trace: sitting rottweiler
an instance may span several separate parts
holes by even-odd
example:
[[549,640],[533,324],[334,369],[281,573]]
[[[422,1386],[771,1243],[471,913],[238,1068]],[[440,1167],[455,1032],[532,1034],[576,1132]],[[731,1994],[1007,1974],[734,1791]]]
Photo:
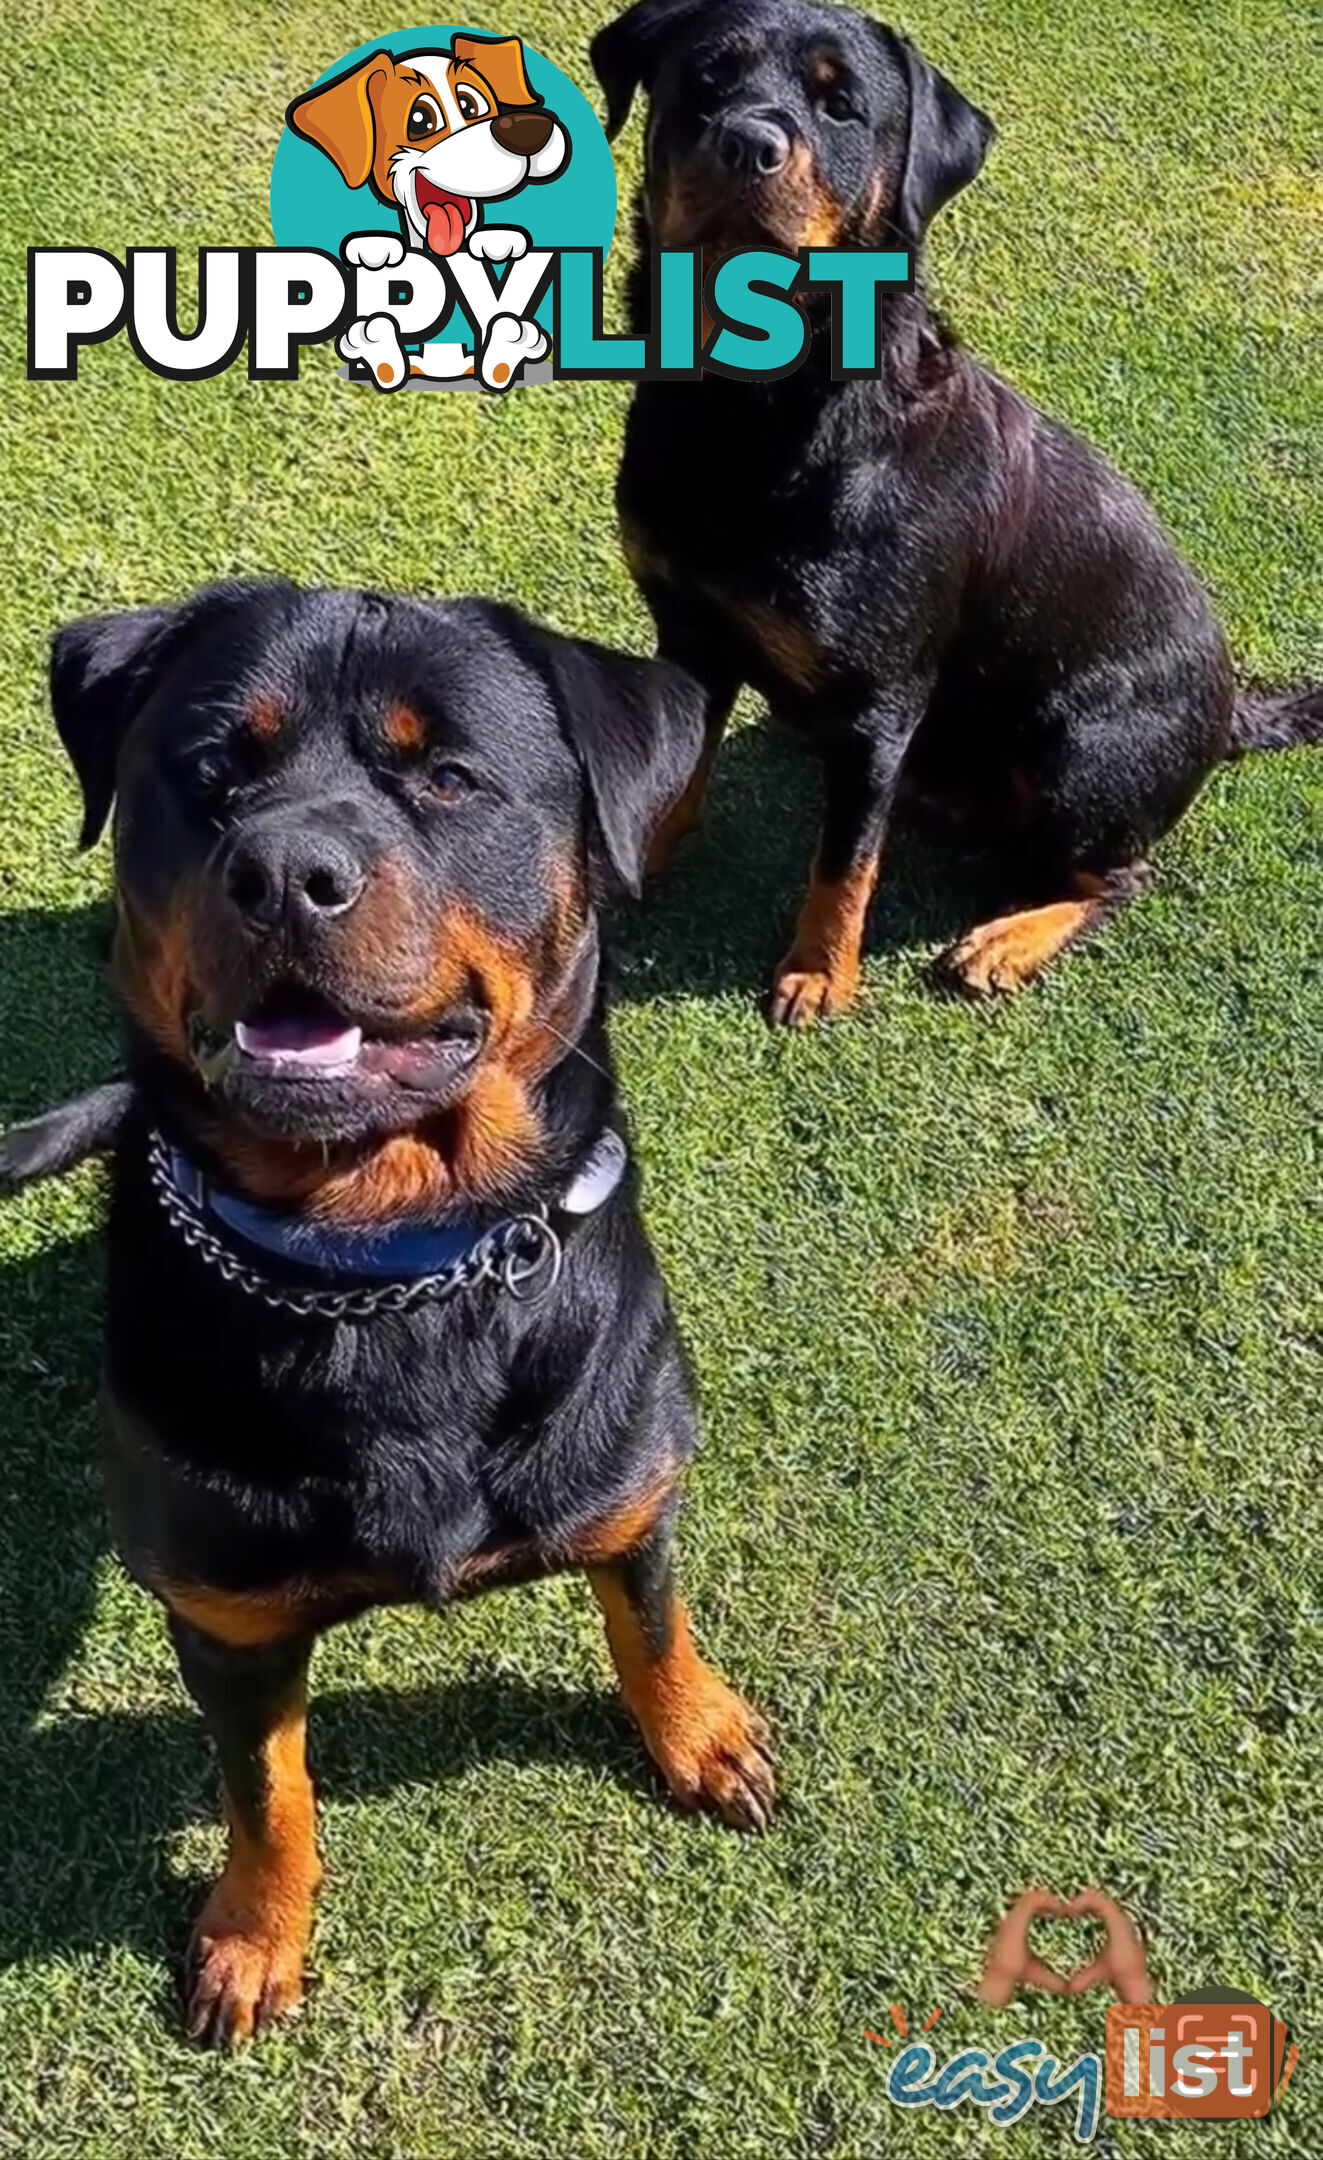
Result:
[[678,669],[553,636],[487,601],[425,602],[271,583],[214,588],[183,604],[76,622],[55,637],[54,716],[84,791],[84,844],[96,840],[117,794],[115,981],[128,1015],[128,1079],[15,1135],[3,1163],[13,1183],[113,1142],[106,1362],[112,1521],[129,1570],[166,1605],[183,1676],[215,1735],[225,1779],[230,1857],[194,1932],[187,2024],[195,2037],[232,2042],[299,2000],[319,1869],[304,1744],[308,1660],[320,1631],[377,1603],[448,1600],[567,1568],[584,1569],[599,1599],[624,1697],[672,1794],[744,1828],[764,1826],[774,1798],[765,1727],[697,1654],[671,1575],[679,1477],[697,1437],[690,1376],[640,1218],[603,1024],[597,920],[602,897],[637,886],[649,834],[689,778],[701,744],[700,698]]
[[[631,409],[617,497],[628,561],[657,622],[660,648],[707,687],[706,750],[693,786],[658,841],[656,864],[694,818],[736,689],[747,680],[822,753],[826,806],[808,899],[773,990],[772,1018],[798,1026],[848,1006],[856,988],[865,919],[897,793],[1010,847],[1021,887],[1018,910],[975,928],[944,956],[945,977],[972,994],[1014,989],[1138,888],[1149,849],[1183,812],[1212,768],[1239,750],[1319,737],[1323,693],[1236,700],[1225,642],[1204,593],[1138,494],[1093,450],[960,349],[919,292],[883,289],[879,379],[834,381],[827,296],[805,298],[813,339],[802,368],[775,382],[642,383]],[[591,49],[614,137],[640,84],[651,96],[632,308],[635,330],[647,329],[651,249],[701,247],[707,269],[734,247],[921,248],[931,217],[981,169],[993,125],[900,36],[852,10],[790,0],[642,0],[598,35]]]

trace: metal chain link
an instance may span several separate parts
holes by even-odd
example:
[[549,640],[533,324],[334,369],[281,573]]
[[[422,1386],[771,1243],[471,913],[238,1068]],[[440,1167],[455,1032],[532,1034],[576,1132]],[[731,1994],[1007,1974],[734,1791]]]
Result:
[[549,1293],[560,1279],[565,1249],[544,1207],[501,1225],[478,1241],[469,1253],[443,1271],[404,1281],[393,1281],[338,1291],[281,1287],[239,1258],[207,1225],[201,1210],[180,1191],[172,1176],[169,1148],[159,1131],[151,1132],[148,1147],[148,1168],[151,1185],[166,1217],[188,1247],[232,1285],[274,1309],[334,1320],[368,1319],[382,1312],[404,1312],[421,1303],[444,1301],[487,1280],[496,1280],[518,1302],[533,1302]]

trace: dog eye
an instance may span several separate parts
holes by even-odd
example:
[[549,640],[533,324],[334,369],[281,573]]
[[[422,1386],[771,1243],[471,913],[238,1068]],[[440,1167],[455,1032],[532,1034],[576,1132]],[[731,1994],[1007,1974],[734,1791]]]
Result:
[[406,133],[409,140],[416,140],[440,130],[443,123],[438,106],[430,97],[420,96],[414,103],[408,116]]
[[731,88],[738,78],[741,70],[741,58],[732,50],[705,55],[699,62],[699,78],[704,88],[719,91]]
[[821,100],[822,108],[827,117],[838,122],[846,122],[857,117],[856,110],[848,92],[839,87],[827,91]]
[[235,790],[239,777],[236,760],[228,750],[220,746],[212,745],[188,756],[181,766],[181,776],[191,793],[200,800],[212,805],[223,803]]
[[432,768],[429,778],[431,790],[434,796],[443,803],[455,803],[473,791],[474,782],[463,768],[448,761],[442,761]]
[[470,123],[487,115],[490,108],[481,94],[466,86],[458,88],[456,95],[457,108],[465,122]]

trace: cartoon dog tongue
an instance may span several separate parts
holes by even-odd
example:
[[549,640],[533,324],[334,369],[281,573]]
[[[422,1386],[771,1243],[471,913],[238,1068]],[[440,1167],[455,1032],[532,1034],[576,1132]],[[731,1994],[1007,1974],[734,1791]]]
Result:
[[427,248],[436,255],[444,257],[457,251],[463,243],[466,223],[465,208],[458,199],[450,197],[428,201],[425,210]]

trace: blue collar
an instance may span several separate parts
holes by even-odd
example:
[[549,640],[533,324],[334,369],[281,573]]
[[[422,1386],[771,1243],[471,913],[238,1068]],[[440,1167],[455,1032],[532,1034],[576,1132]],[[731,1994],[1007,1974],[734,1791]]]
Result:
[[[212,1217],[246,1244],[300,1269],[363,1280],[404,1282],[440,1275],[514,1236],[526,1218],[467,1220],[442,1224],[404,1222],[369,1228],[343,1228],[312,1222],[300,1214],[258,1206],[215,1184],[180,1150],[172,1146],[161,1150],[161,1159],[175,1192],[196,1215]],[[571,1181],[553,1201],[549,1212],[578,1217],[595,1212],[617,1190],[628,1160],[624,1143],[615,1131],[607,1127]]]

